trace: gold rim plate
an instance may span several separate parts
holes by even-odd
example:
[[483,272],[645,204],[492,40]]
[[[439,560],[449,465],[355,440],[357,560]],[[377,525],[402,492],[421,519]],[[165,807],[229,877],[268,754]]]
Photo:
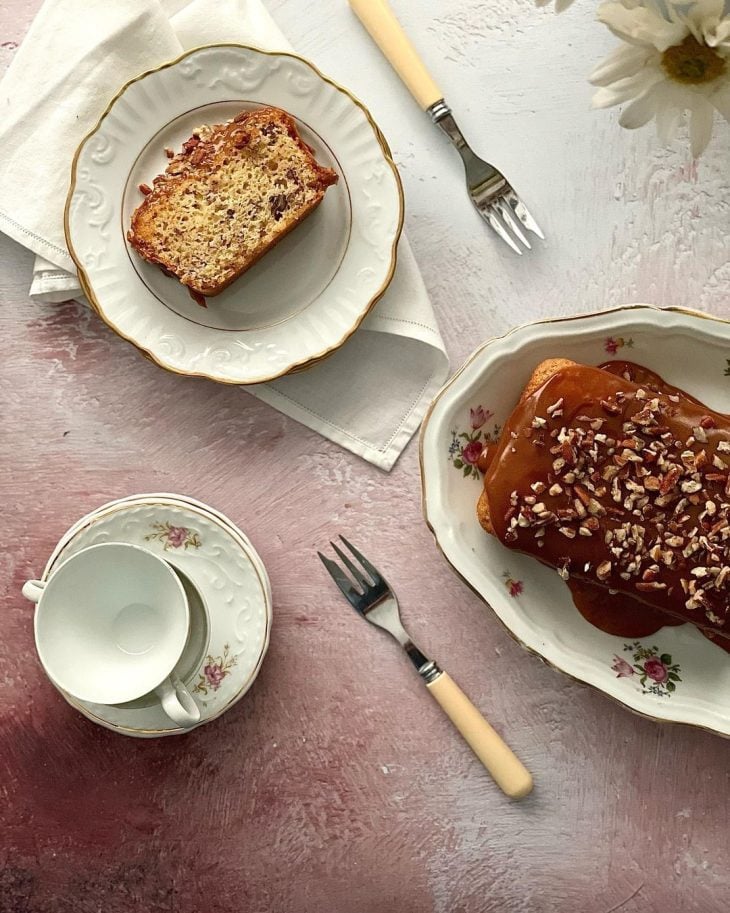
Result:
[[[238,385],[264,383],[285,375],[305,370],[317,364],[341,347],[357,330],[387,289],[394,275],[397,261],[397,248],[404,222],[404,198],[402,184],[389,147],[383,135],[366,106],[347,89],[325,75],[313,64],[301,56],[289,53],[267,51],[241,44],[223,43],[197,47],[162,65],[151,69],[126,82],[111,100],[95,126],[83,139],[73,157],[71,179],[64,212],[64,229],[69,252],[77,268],[80,284],[92,307],[113,331],[136,347],[142,354],[164,369],[183,376],[204,377],[223,384]],[[397,217],[389,242],[389,252],[381,283],[362,303],[356,317],[347,329],[325,347],[275,369],[249,377],[232,377],[208,368],[183,369],[170,363],[159,349],[171,347],[168,340],[156,349],[150,348],[121,327],[118,320],[110,316],[95,286],[87,260],[93,261],[99,254],[81,247],[73,237],[71,208],[80,196],[99,193],[98,187],[93,183],[81,186],[79,178],[80,159],[87,161],[91,142],[99,146],[89,155],[97,162],[109,155],[109,139],[100,133],[115,106],[131,87],[142,82],[152,75],[176,66],[194,67],[197,54],[215,49],[241,51],[243,71],[251,55],[283,61],[294,61],[305,66],[315,79],[332,88],[363,114],[380,149],[383,163],[393,182],[397,195]],[[215,355],[219,364],[230,363],[230,349]],[[220,87],[220,101],[230,97],[230,89]],[[294,85],[293,96],[304,93]],[[383,268],[373,261],[372,267],[377,272]],[[246,351],[248,341],[237,350]],[[135,276],[136,284],[143,289],[141,281]],[[139,137],[140,146],[144,144],[144,137]],[[177,316],[170,311],[171,321]],[[214,299],[209,307],[216,307]],[[98,201],[91,204],[93,210]]]

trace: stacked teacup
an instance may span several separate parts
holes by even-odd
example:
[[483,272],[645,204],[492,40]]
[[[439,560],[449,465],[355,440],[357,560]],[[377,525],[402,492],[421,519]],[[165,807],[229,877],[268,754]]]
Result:
[[258,672],[268,643],[271,618],[270,586],[262,561],[245,535],[226,517],[206,505],[181,495],[137,495],[106,504],[74,523],[57,545],[40,580],[29,580],[22,593],[36,605],[35,640],[41,664],[50,679],[66,700],[95,722],[125,734],[145,737],[181,733],[221,715],[246,692]]

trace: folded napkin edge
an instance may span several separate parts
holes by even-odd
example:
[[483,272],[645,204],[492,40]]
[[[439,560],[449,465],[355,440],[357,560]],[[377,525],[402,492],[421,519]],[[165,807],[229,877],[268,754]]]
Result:
[[2,210],[0,210],[1,231],[21,246],[35,254],[49,260],[58,269],[76,275],[76,266],[68,252],[42,237],[35,232],[27,228]]
[[[403,414],[391,436],[385,443],[378,445],[344,428],[271,384],[248,386],[240,388],[314,431],[323,434],[316,425],[320,423],[330,428],[330,434],[324,436],[384,471],[389,472],[393,467],[420,426],[425,412],[424,403],[428,405],[446,382],[450,373],[450,362],[445,350],[440,346],[421,340],[420,343],[432,349],[435,360],[434,368]],[[317,424],[306,421],[305,415],[317,420]],[[374,332],[366,329],[360,332]]]

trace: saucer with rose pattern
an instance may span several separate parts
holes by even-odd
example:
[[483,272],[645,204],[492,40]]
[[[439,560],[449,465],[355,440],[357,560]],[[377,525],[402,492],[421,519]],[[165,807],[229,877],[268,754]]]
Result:
[[[179,673],[201,710],[201,725],[219,716],[245,694],[259,671],[268,643],[272,617],[270,584],[263,563],[248,539],[229,519],[206,505],[177,495],[141,495],[110,502],[80,519],[64,534],[52,554],[42,576],[45,580],[59,563],[87,546],[103,542],[128,542],[141,545],[166,559],[180,575],[191,603],[192,614],[198,618],[196,632],[184,653]],[[183,733],[163,712],[157,701],[144,698],[128,704],[112,706],[79,701],[61,691],[66,700],[92,721],[128,736],[153,737]]]
[[165,503],[191,505],[216,518],[236,536],[240,539],[249,553],[252,560],[260,567],[268,593],[269,601],[271,601],[271,591],[269,579],[262,561],[246,534],[225,515],[213,507],[187,495],[171,493],[145,493],[112,500],[104,504],[72,525],[60,539],[51,556],[46,567],[46,572],[55,559],[56,555],[78,528],[86,523],[91,515],[96,515],[120,504],[134,503]]

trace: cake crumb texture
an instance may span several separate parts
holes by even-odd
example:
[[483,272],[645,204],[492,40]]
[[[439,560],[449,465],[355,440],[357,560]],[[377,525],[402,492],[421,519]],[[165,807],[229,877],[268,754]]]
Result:
[[284,111],[269,107],[242,113],[226,124],[198,128],[171,160],[164,174],[155,177],[151,190],[133,214],[127,239],[142,257],[176,277],[193,292],[206,297],[215,296],[249,268],[320,204],[328,187],[337,182],[337,173],[318,164],[308,146],[303,142],[291,117]]

